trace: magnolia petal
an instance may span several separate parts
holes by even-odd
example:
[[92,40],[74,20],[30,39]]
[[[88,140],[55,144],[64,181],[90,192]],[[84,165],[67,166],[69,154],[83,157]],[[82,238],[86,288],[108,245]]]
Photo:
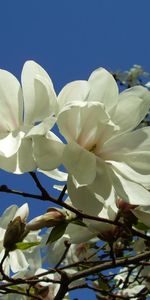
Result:
[[74,102],[81,101],[85,101],[89,93],[89,85],[87,81],[80,80],[78,81],[74,81],[67,84],[61,91],[58,96],[58,106],[59,112],[67,105],[69,104],[70,105],[74,103]]
[[120,174],[130,180],[140,184],[144,186],[146,188],[150,188],[150,175],[144,175],[137,172],[132,168],[124,162],[109,161],[109,163],[111,163]]
[[[49,171],[44,171],[40,169],[36,170],[44,174],[49,177],[58,181],[62,181],[66,182],[67,180],[68,174],[57,169],[56,169]],[[63,185],[62,188],[63,190]]]
[[96,158],[94,154],[81,147],[76,143],[73,142],[67,145],[66,145],[64,150],[63,157],[63,163],[66,168],[70,174],[74,176],[79,184],[90,184],[95,179],[96,173]]
[[109,117],[104,108],[104,105],[99,103],[85,103],[85,102],[69,107],[69,106],[58,115],[58,118],[57,123],[61,133],[63,134],[67,141],[71,141],[75,140],[81,145],[84,147],[92,147],[95,142],[96,142],[99,135],[99,127],[100,123],[103,124],[107,124],[109,121]]
[[16,134],[12,132],[10,133],[6,136],[0,139],[0,155],[8,158],[9,157],[10,157],[15,154],[18,150],[21,144],[21,141],[24,134],[23,132],[18,132],[20,133]]
[[[91,220],[87,220],[88,228],[93,232],[98,235],[98,234],[108,232],[111,234],[111,230],[113,229],[113,225],[106,222],[95,221]],[[114,221],[117,215],[118,211],[117,206],[116,208],[115,203],[112,203],[112,207],[111,205],[104,205],[104,206],[102,210],[98,215],[98,217],[104,218],[108,220]]]
[[124,178],[124,177],[120,175],[117,171],[112,168],[111,177],[112,180],[114,185],[115,190],[119,197],[123,199],[126,202],[131,204],[132,205],[141,205],[146,206],[150,205],[150,193],[143,187],[141,185]]
[[131,94],[127,95],[123,94],[122,96],[120,95],[118,104],[116,108],[115,112],[113,116],[113,119],[116,124],[119,125],[120,129],[118,133],[124,132],[130,130],[131,130],[137,126],[145,116],[148,110],[147,103],[143,101],[140,98],[130,95]]
[[146,102],[149,107],[150,101],[150,93],[147,88],[146,88],[142,86],[135,86],[133,87],[132,87],[123,91],[120,95],[124,95],[125,98],[128,95],[126,94],[130,94],[134,96],[142,99],[143,101],[144,103],[145,101],[144,105],[146,105]]
[[104,159],[108,161],[123,161],[132,168],[138,173],[145,175],[149,175],[150,173],[150,150],[149,152],[150,146],[150,132],[149,127],[144,127],[146,128],[141,128],[135,131],[118,136],[110,140],[109,140],[102,146],[101,151],[101,157]]
[[24,65],[22,72],[21,78],[24,98],[25,122],[27,124],[32,124],[36,122],[40,121],[49,116],[53,112],[54,108],[54,103],[56,102],[56,98],[51,79],[50,78],[44,69],[39,65],[33,61],[27,61]]
[[32,127],[31,130],[30,129],[26,135],[26,137],[31,137],[35,135],[45,135],[54,125],[56,121],[57,120],[53,117],[49,117],[49,118],[44,119],[42,123],[41,121],[41,123],[37,125]]
[[150,132],[149,127],[144,127],[146,128],[141,128],[134,131],[117,136],[105,142],[101,149],[102,156],[106,159],[112,159],[113,161],[113,157],[119,158],[120,155],[137,154],[141,152],[144,152],[149,151],[150,147]]
[[10,263],[11,269],[14,273],[20,271],[22,271],[22,269],[27,269],[29,265],[25,258],[25,257],[21,250],[17,249],[16,250],[9,253],[10,257]]
[[34,155],[38,168],[43,169],[41,170],[47,171],[55,169],[62,163],[62,158],[63,152],[65,145],[58,139],[56,135],[51,132],[48,132],[47,136],[37,136],[33,137],[33,142],[34,146],[33,147]]
[[83,212],[84,213],[96,216],[100,213],[103,207],[104,203],[103,198],[95,193],[89,189],[89,186],[84,186],[76,188],[76,187],[71,176],[69,176],[67,186],[69,196],[74,207]]
[[104,161],[97,157],[96,160],[96,176],[94,180],[90,186],[89,184],[89,189],[95,193],[96,193],[101,196],[104,200],[108,200],[110,196],[112,189],[112,183],[109,177],[109,167],[108,169],[107,164],[104,163]]
[[6,171],[18,174],[21,174],[27,172],[32,171],[36,169],[36,164],[32,154],[33,153],[32,146],[32,140],[28,139],[23,139],[19,149],[17,153],[12,156],[8,158],[7,158],[0,156],[0,168],[5,170]]
[[70,223],[67,228],[66,230],[66,234],[68,234],[70,238],[70,242],[74,244],[78,244],[83,243],[88,241],[94,237],[95,237],[95,233],[94,235],[93,232],[90,231],[87,227],[83,227],[78,225],[72,224]]
[[4,70],[0,70],[0,108],[1,106],[0,113],[0,132],[6,132],[11,131],[16,129],[22,124],[23,110],[23,98],[21,89],[20,84],[16,78],[10,73]]
[[[12,205],[10,206],[4,211],[2,216],[0,218],[0,226],[5,229],[6,229],[11,220],[13,219],[16,212],[18,208],[17,205]],[[1,233],[0,235],[1,237]]]
[[104,104],[107,111],[110,112],[114,108],[118,101],[118,87],[115,80],[111,74],[103,68],[99,68],[93,72],[89,77],[90,91],[87,102],[88,101],[95,101],[100,102]]
[[19,216],[23,222],[26,220],[29,214],[29,207],[27,203],[23,204],[20,208],[19,207],[15,214],[13,218],[14,219]]
[[145,88],[141,86],[135,86],[122,92],[119,96],[119,100],[118,105],[117,105],[115,114],[114,114],[113,118],[117,124],[119,124],[121,131],[125,131],[130,130],[136,127],[144,118],[146,114],[147,114],[150,107],[150,92]]

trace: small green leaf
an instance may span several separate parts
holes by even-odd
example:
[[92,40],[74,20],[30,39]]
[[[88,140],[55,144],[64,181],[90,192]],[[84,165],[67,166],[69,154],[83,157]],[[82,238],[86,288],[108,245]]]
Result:
[[139,222],[135,225],[134,226],[135,228],[139,230],[140,230],[146,231],[150,228],[148,227],[144,224],[141,222]]
[[84,227],[88,227],[86,225],[82,220],[78,219],[75,219],[70,222],[70,223]]
[[20,242],[16,243],[16,248],[21,250],[25,250],[30,248],[34,246],[36,246],[40,244],[40,242]]
[[54,227],[51,232],[46,243],[46,244],[55,242],[56,241],[61,238],[63,234],[64,234],[66,229],[68,225],[68,222],[62,222],[62,223]]

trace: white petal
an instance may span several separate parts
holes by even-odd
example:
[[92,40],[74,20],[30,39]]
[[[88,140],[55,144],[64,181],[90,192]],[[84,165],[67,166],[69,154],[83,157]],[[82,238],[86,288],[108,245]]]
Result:
[[69,224],[66,230],[66,234],[68,234],[70,238],[70,242],[74,244],[78,244],[87,242],[88,241],[94,237],[96,236],[86,227],[84,227],[77,225],[73,224]]
[[9,223],[13,218],[18,208],[17,205],[12,205],[10,206],[4,211],[2,216],[0,218],[0,225],[1,227],[6,229]]
[[145,116],[148,110],[147,111],[147,106],[143,105],[143,103],[142,99],[133,96],[127,95],[123,97],[119,97],[119,101],[114,115],[113,114],[113,119],[116,124],[119,125],[120,129],[121,132],[131,130],[137,126]]
[[130,130],[136,127],[144,118],[146,114],[147,114],[150,107],[150,93],[146,88],[138,86],[134,87],[126,90],[119,95],[118,104],[115,113],[113,117],[114,122],[120,126],[121,131],[125,131]]
[[58,181],[65,181],[63,182],[67,181],[67,178],[68,174],[64,172],[60,171],[57,169],[56,169],[49,171],[44,171],[40,169],[36,170],[44,174],[49,177]]
[[81,147],[76,143],[72,142],[65,147],[63,155],[63,163],[69,173],[75,177],[79,184],[90,184],[95,179],[96,173],[96,158],[94,154],[88,151]]
[[27,61],[24,65],[21,78],[24,98],[25,121],[26,124],[32,124],[37,121],[40,121],[52,114],[56,100],[56,98],[51,79],[50,78],[46,72],[41,66],[36,63],[32,61]]
[[29,265],[25,258],[25,257],[21,250],[18,249],[9,253],[10,257],[10,262],[11,268],[14,273],[20,271],[22,271],[22,269],[27,269]]
[[90,87],[90,91],[87,102],[88,101],[95,101],[100,102],[104,104],[107,111],[112,112],[110,111],[114,108],[118,101],[118,87],[115,80],[111,74],[103,68],[99,68],[93,72],[89,78]]
[[62,157],[64,148],[64,144],[56,137],[56,135],[51,132],[48,132],[47,137],[45,136],[37,136],[33,137],[34,145],[34,155],[38,168],[48,171],[54,169],[56,169],[62,162]]
[[114,171],[114,166],[113,169],[111,176],[116,192],[124,201],[131,204],[132,205],[141,205],[146,206],[150,205],[150,193],[143,187],[141,185],[134,182],[130,181],[126,179],[122,176],[115,170]]
[[32,127],[31,130],[30,129],[26,135],[26,137],[31,137],[35,135],[45,135],[54,125],[56,121],[57,120],[53,117],[49,117],[49,118],[44,119],[42,123],[41,121],[41,123],[37,125]]
[[58,96],[58,106],[59,112],[63,109],[65,105],[72,104],[73,104],[74,101],[85,101],[88,95],[89,91],[89,85],[87,81],[79,80],[80,81],[75,81],[71,82],[64,87],[61,91]]
[[0,113],[0,132],[6,132],[11,131],[16,129],[22,124],[23,110],[23,99],[20,84],[16,78],[10,73],[4,70],[0,70],[0,108],[1,106]]
[[103,198],[92,191],[90,190],[88,186],[85,186],[76,188],[75,184],[74,184],[72,179],[71,176],[69,176],[67,186],[69,196],[74,207],[75,207],[84,213],[85,213],[96,216],[100,213],[103,207],[104,203]]
[[48,248],[46,252],[48,260],[49,263],[52,264],[57,264],[60,259],[62,256],[66,248],[64,242],[69,240],[69,235],[65,234],[62,237],[55,242],[51,244],[50,245],[49,243],[47,248]]
[[150,188],[150,175],[144,175],[137,172],[132,168],[124,162],[109,161],[109,163],[110,163],[125,177],[130,180],[140,184],[147,188]]
[[109,177],[109,169],[105,163],[101,159],[97,157],[96,160],[96,176],[94,180],[90,186],[89,184],[89,189],[95,193],[99,194],[104,200],[108,200],[110,196],[112,189],[112,183]]
[[8,158],[7,158],[0,156],[0,168],[13,173],[20,174],[26,172],[32,171],[36,169],[36,164],[32,154],[33,154],[32,145],[32,140],[28,139],[22,139],[22,142],[20,147],[17,153],[12,156]]
[[66,107],[66,109],[61,112],[58,117],[57,123],[59,127],[60,131],[68,141],[78,141],[78,143],[84,147],[92,147],[94,143],[96,143],[97,139],[100,134],[99,132],[99,128],[100,124],[107,124],[109,121],[109,117],[104,108],[103,104],[97,103],[80,103],[77,105],[75,105],[71,107]]
[[15,154],[18,150],[21,144],[21,141],[24,134],[23,132],[19,132],[18,135],[16,132],[16,134],[12,132],[10,133],[6,136],[0,139],[0,155],[5,157],[9,157]]
[[123,91],[121,94],[122,95],[126,96],[128,94],[132,94],[133,96],[141,98],[145,103],[146,101],[145,106],[147,102],[147,106],[150,102],[150,93],[147,88],[140,86],[135,86],[133,87],[132,87]]
[[22,221],[24,222],[27,218],[29,214],[29,208],[27,203],[23,204],[20,208],[19,207],[16,213],[15,214],[13,219],[14,219],[19,216],[20,216]]
[[150,173],[150,150],[149,152],[150,146],[150,131],[149,127],[145,127],[147,128],[141,128],[135,131],[121,135],[117,137],[107,141],[102,147],[101,150],[101,157],[106,160],[119,161],[123,161],[126,163],[137,172],[144,175],[149,175]]

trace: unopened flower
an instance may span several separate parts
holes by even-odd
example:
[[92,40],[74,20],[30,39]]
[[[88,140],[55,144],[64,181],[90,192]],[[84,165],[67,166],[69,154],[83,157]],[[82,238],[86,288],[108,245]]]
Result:
[[48,213],[46,213],[35,218],[28,223],[26,227],[28,231],[29,230],[37,230],[46,227],[52,227],[56,226],[66,219],[65,212],[64,214],[63,210],[58,209],[54,208],[49,208],[47,212]]
[[13,250],[14,247],[17,242],[21,242],[23,239],[25,232],[26,224],[25,222],[28,216],[29,212],[28,204],[26,203],[18,209],[13,219],[8,225],[4,236],[4,240],[3,244],[6,250]]

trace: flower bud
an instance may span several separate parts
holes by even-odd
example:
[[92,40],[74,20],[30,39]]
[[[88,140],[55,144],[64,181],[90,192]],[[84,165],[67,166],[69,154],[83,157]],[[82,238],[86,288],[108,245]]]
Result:
[[25,222],[29,212],[28,204],[26,203],[19,208],[14,216],[13,220],[8,224],[4,237],[4,239],[3,243],[4,247],[10,251],[15,249],[15,245],[17,242],[21,242],[25,236],[26,229],[26,225]]
[[135,208],[138,206],[136,205],[131,205],[131,204],[124,201],[123,199],[119,198],[118,198],[116,202],[117,207],[122,211],[125,212],[131,211],[130,210]]
[[7,249],[10,250],[14,250],[15,246],[15,245],[17,242],[21,242],[24,236],[25,226],[26,226],[25,223],[22,222],[21,217],[18,216],[12,221],[8,224],[7,229],[4,236],[3,246]]
[[29,230],[37,230],[46,227],[53,227],[57,225],[61,222],[65,220],[66,218],[65,214],[60,210],[58,209],[53,208],[49,208],[47,213],[46,213],[35,218],[28,223],[26,227],[28,231]]

